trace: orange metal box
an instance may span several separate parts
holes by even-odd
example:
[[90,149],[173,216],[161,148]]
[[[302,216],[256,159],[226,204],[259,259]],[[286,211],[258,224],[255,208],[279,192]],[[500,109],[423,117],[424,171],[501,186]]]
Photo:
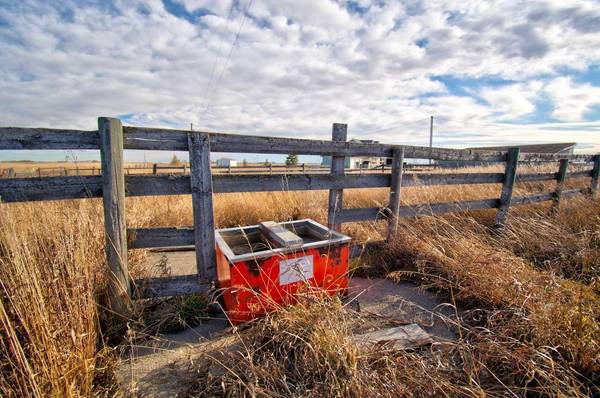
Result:
[[313,289],[326,292],[331,295],[346,291],[348,282],[349,237],[329,229],[311,220],[307,219],[276,224],[285,234],[301,238],[301,244],[296,240],[293,248],[272,237],[257,225],[216,230],[218,287],[220,291],[220,297],[228,317],[235,324],[248,321],[275,309],[279,306],[294,303],[296,294]]

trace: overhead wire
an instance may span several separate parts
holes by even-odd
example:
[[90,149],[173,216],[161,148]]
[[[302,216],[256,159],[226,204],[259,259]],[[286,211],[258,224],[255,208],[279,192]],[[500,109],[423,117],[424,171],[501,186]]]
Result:
[[227,69],[232,56],[234,50],[239,39],[240,34],[243,27],[247,19],[248,13],[253,3],[253,0],[249,0],[243,13],[242,19],[240,23],[239,27],[232,43],[226,60],[224,64],[218,79],[215,85],[204,110],[199,117],[199,122],[201,122],[208,111],[212,105],[213,99],[217,96],[219,87],[225,72]]
[[[220,40],[216,55],[211,69],[210,76],[204,89],[203,94],[205,94],[205,101],[207,104],[209,99],[208,94],[210,93],[214,80],[216,69],[217,64],[221,57],[221,52],[223,45],[223,40]],[[228,11],[227,18],[225,24],[225,31],[227,31],[229,24],[233,11],[235,3],[233,0]]]

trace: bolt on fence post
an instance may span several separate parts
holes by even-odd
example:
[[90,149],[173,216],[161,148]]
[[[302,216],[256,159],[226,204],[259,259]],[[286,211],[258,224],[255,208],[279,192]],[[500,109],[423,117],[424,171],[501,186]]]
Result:
[[105,232],[105,248],[106,256],[111,275],[109,277],[109,306],[117,314],[126,317],[130,311],[130,305],[131,289],[128,268],[127,246],[125,216],[125,182],[123,166],[123,131],[120,119],[100,117],[98,121],[98,127],[100,139],[100,144],[102,175],[102,185]]
[[[341,223],[337,222],[337,218],[343,208],[343,189],[329,189],[328,216],[328,228],[341,232]],[[345,156],[333,156],[332,153],[330,172],[334,180],[344,175],[345,161]],[[347,124],[334,123],[332,129],[332,141],[337,142],[345,142],[347,138]]]
[[404,147],[393,149],[393,155],[392,168],[390,180],[389,215],[388,231],[387,236],[388,241],[397,233],[399,214],[401,195],[401,190],[404,161]]
[[557,176],[557,183],[556,188],[553,194],[553,199],[552,197],[553,202],[550,210],[553,215],[558,212],[560,205],[561,198],[568,172],[569,159],[560,159],[559,170]]
[[600,154],[598,154],[594,156],[594,164],[592,174],[591,188],[592,196],[593,199],[598,199],[599,195],[600,187]]
[[496,227],[501,228],[505,225],[511,203],[513,190],[516,179],[520,149],[517,147],[508,149],[503,184],[499,201],[499,204],[496,216]]

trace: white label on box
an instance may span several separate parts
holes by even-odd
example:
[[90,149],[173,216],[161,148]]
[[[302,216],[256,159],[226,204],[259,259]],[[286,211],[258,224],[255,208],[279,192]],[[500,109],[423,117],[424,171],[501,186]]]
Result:
[[300,281],[305,281],[314,278],[313,267],[313,255],[300,257],[280,260],[279,265],[279,285],[285,285]]

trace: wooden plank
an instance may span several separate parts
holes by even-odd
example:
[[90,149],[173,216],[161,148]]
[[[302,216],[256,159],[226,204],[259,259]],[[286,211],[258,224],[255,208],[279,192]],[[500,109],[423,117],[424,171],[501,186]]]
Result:
[[502,183],[504,174],[502,173],[419,173],[404,173],[402,181],[402,187],[421,186],[450,185],[473,184],[485,184]]
[[[329,191],[328,210],[328,228],[336,231],[341,232],[341,224],[335,220],[343,207],[343,189],[332,189]],[[332,156],[331,163],[331,177],[336,178],[344,175],[345,163],[345,156]],[[332,141],[337,142],[345,142],[347,138],[347,124],[334,123],[332,130]]]
[[[550,173],[545,172],[541,173],[535,173],[517,174],[516,182],[528,182],[543,181],[556,180],[557,176],[557,173]],[[502,172],[502,181],[504,175]]]
[[[256,136],[235,134],[209,133],[211,140],[211,147],[214,152],[249,153],[287,154],[291,153],[311,155],[361,156],[393,157],[393,147],[400,147],[384,144],[375,144],[357,143],[277,137]],[[128,149],[157,150],[187,150],[186,130],[178,130],[135,127],[125,127],[126,136],[124,145]],[[492,160],[501,161],[505,159],[505,154],[501,152],[461,150],[444,148],[431,148],[423,146],[406,146],[405,151],[405,158],[429,158],[443,160]]]
[[550,192],[548,193],[543,193],[537,194],[518,197],[514,197],[511,202],[512,205],[522,205],[541,202],[546,201],[552,200],[554,193]]
[[200,278],[203,282],[215,281],[217,277],[216,272],[215,233],[212,194],[213,196],[210,156],[210,139],[208,134],[195,132],[190,132],[188,136],[190,164],[190,183],[192,194],[192,198],[194,222],[194,230],[196,253],[197,271]]
[[212,288],[211,284],[202,281],[198,275],[184,275],[180,276],[161,277],[138,279],[133,282],[136,288],[134,291],[135,298],[139,299],[163,297],[180,296],[206,293]]
[[[329,174],[304,174],[300,175],[213,175],[213,193],[277,191],[317,190],[360,188],[381,188],[390,186],[390,175],[382,175],[378,174],[333,176]],[[9,180],[4,179],[0,180],[0,196],[4,202],[70,199],[97,197],[102,196],[101,176],[73,176],[71,177],[55,177],[25,178]],[[125,177],[127,196],[176,195],[191,193],[189,175],[129,175]],[[405,174],[402,180],[402,187],[463,184],[478,184],[497,183],[501,181],[503,173],[441,174]]]
[[167,227],[165,228],[132,228],[127,230],[128,240],[128,247],[131,249],[162,247],[192,246],[195,244],[194,230],[193,227]]
[[[211,137],[212,150],[217,152],[290,154],[291,153],[315,155],[392,157],[394,148],[401,147],[396,145],[355,143],[338,143],[330,141],[217,133],[208,133]],[[0,149],[99,149],[98,131],[34,128],[0,127]],[[180,130],[124,126],[124,149],[179,151],[188,151],[187,135],[188,130]],[[416,158],[441,160],[502,161],[506,160],[506,153],[501,151],[489,151],[440,148],[431,148],[424,146],[405,146],[405,158]],[[565,155],[541,154],[521,154],[520,159],[524,161],[555,161]],[[568,155],[571,161],[590,162],[594,159],[591,155]]]
[[112,311],[126,318],[131,310],[131,289],[128,269],[125,212],[125,184],[123,168],[123,143],[122,126],[119,119],[100,117],[98,121],[101,157],[103,202],[105,235],[105,251],[110,272],[109,279],[109,304]]
[[93,131],[81,130],[57,129],[37,128],[0,127],[0,150],[29,150],[34,149],[57,150],[88,149],[99,149],[100,142],[97,130]]
[[574,162],[581,162],[588,163],[593,161],[593,155],[567,155],[559,154],[537,153],[521,153],[519,157],[519,161],[526,162],[539,162],[558,161],[564,158],[568,159]]
[[498,210],[496,216],[496,226],[501,227],[504,225],[508,214],[511,202],[513,190],[517,174],[518,162],[520,152],[519,148],[510,148],[508,152],[505,169],[504,178],[501,194]]
[[553,204],[551,208],[551,212],[555,213],[559,210],[562,192],[564,189],[565,182],[567,178],[569,162],[569,159],[561,159],[559,165],[559,169],[557,177],[557,183],[556,188],[554,192],[553,199]]
[[570,173],[568,173],[567,178],[569,179],[584,178],[588,178],[592,176],[592,172],[593,170],[589,169],[591,170],[578,171]]
[[399,149],[395,149],[393,154],[391,179],[389,201],[390,217],[388,225],[387,238],[388,242],[397,232],[401,195],[401,189],[403,177],[404,155],[404,148]]
[[[442,214],[456,212],[465,212],[479,210],[489,209],[498,207],[499,203],[499,199],[485,199],[479,200],[456,202],[435,203],[427,204],[405,206],[401,206],[398,211],[399,217],[414,217],[418,216]],[[389,210],[384,208],[356,208],[352,209],[344,209],[341,213],[339,217],[341,223],[364,221],[374,221],[389,217]]]
[[273,221],[265,221],[259,223],[259,228],[264,235],[270,240],[276,244],[276,247],[295,248],[300,248],[303,244],[303,239],[291,231],[287,229],[279,224]]
[[101,176],[72,176],[70,177],[46,177],[26,178],[4,179],[0,179],[0,201],[4,203],[15,202],[72,199],[102,197],[102,180]]
[[595,155],[594,160],[594,164],[592,174],[591,186],[592,196],[593,199],[598,199],[598,198],[600,191],[600,155]]
[[363,334],[353,336],[352,340],[360,345],[377,345],[378,349],[389,349],[404,350],[426,345],[432,344],[434,341],[431,336],[415,323],[406,325],[378,330]]

